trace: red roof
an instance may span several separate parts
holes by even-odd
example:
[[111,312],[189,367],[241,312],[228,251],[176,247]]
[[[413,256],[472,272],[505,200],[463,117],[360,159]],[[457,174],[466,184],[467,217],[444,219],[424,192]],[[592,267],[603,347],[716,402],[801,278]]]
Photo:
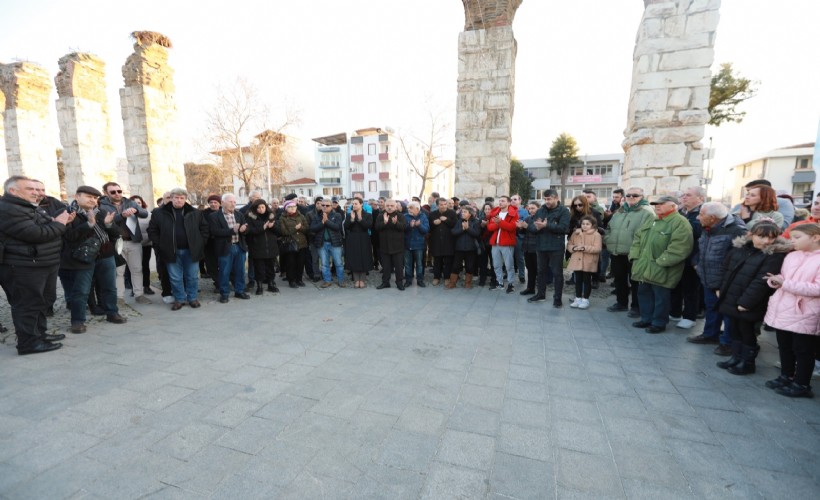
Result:
[[311,178],[300,178],[285,183],[285,185],[293,185],[310,184],[314,184],[316,183],[315,179]]

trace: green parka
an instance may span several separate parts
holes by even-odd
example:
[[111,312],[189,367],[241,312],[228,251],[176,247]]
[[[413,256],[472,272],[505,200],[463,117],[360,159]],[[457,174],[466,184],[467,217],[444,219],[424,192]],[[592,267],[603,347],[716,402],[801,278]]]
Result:
[[640,229],[647,220],[655,219],[655,213],[643,198],[639,203],[631,207],[624,203],[612,216],[607,226],[604,238],[604,242],[610,254],[615,255],[628,255],[633,242],[635,233]]
[[687,219],[678,212],[674,212],[662,219],[649,220],[637,231],[629,253],[629,259],[632,263],[632,280],[661,286],[667,288],[674,288],[681,279],[685,262],[691,253],[693,245],[693,233],[691,225]]

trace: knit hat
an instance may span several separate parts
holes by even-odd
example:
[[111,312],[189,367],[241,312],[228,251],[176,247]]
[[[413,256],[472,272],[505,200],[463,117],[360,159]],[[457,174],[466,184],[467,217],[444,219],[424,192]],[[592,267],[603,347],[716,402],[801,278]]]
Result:
[[208,203],[209,203],[212,201],[216,201],[221,203],[221,198],[219,195],[213,194],[214,195],[210,195],[207,199]]
[[284,203],[283,208],[286,209],[290,206],[295,206],[296,204],[296,202],[292,200],[289,200]]

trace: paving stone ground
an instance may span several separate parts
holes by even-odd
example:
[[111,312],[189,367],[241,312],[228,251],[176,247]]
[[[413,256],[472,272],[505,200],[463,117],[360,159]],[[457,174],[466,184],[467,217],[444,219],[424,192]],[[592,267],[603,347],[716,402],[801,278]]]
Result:
[[[399,290],[320,289],[311,286],[219,305],[207,291],[202,309],[171,312],[166,305],[135,306],[125,326],[94,322],[85,335],[69,335],[61,351],[18,358],[12,341],[0,346],[0,499],[115,498],[382,498],[386,499],[493,498],[817,498],[820,490],[820,401],[784,399],[762,385],[777,374],[773,334],[763,333],[758,374],[739,378],[715,367],[712,347],[687,344],[683,329],[653,336],[632,327],[625,313],[606,313],[608,287],[603,285],[588,311],[552,309],[550,302],[528,305],[525,297],[495,291],[434,288]],[[68,316],[62,306],[51,324],[64,331]],[[7,309],[0,311],[0,321],[10,326]]]

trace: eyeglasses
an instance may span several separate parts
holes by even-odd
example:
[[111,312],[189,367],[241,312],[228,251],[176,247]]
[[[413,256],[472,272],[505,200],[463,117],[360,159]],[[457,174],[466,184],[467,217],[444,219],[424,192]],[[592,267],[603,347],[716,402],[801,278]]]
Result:
[[111,190],[110,189],[109,194],[121,194],[124,192],[121,190]]
[[583,207],[583,204],[573,204],[574,207]]
[[639,194],[638,194],[626,194],[625,197],[630,198],[638,198],[643,196]]

